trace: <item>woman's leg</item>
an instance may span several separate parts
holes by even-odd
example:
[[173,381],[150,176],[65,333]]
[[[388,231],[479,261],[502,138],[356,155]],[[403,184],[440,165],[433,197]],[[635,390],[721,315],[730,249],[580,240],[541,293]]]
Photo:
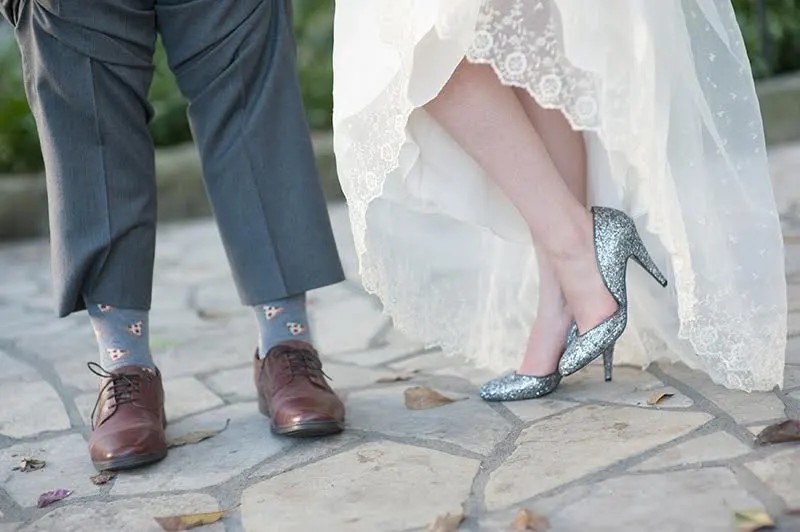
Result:
[[562,288],[566,302],[582,332],[592,328],[615,311],[618,305],[606,288],[597,269],[593,246],[593,231],[591,215],[570,190],[551,157],[543,140],[531,123],[522,104],[512,89],[501,84],[489,66],[471,64],[465,61],[461,63],[439,95],[426,106],[427,110],[484,169],[513,202],[527,223],[537,246],[551,263]]
[[534,128],[539,135],[560,175],[574,196],[581,204],[586,205],[587,187],[586,149],[582,133],[573,129],[562,112],[556,109],[546,109],[540,106],[526,90],[515,87],[514,91]]
[[[573,320],[572,314],[568,308],[555,269],[540,246],[536,248],[536,254],[539,267],[539,298],[536,319],[532,327],[525,355],[519,369],[519,373],[530,375],[544,375],[554,371],[564,346],[564,337]],[[575,198],[582,204],[586,205],[586,159],[585,146],[582,133],[573,130],[561,111],[541,108],[526,90],[517,88],[514,91],[534,128],[540,136],[548,152],[560,175]]]

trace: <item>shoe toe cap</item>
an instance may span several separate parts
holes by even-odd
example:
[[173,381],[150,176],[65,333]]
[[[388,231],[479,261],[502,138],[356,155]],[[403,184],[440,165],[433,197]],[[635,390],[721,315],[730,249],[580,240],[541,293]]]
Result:
[[490,381],[481,386],[479,394],[481,398],[487,401],[503,401],[507,395],[512,384],[509,378],[511,376],[505,376]]
[[115,460],[142,455],[158,455],[166,452],[167,448],[166,438],[162,429],[150,427],[132,427],[96,436],[90,444],[90,452],[94,460],[99,461]]

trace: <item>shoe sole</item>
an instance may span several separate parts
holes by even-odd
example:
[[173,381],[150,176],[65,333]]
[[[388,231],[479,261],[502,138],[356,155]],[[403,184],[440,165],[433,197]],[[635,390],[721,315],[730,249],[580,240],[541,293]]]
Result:
[[161,453],[129,456],[105,461],[93,461],[94,467],[99,471],[117,471],[133,469],[152,464],[161,460],[167,456],[167,452]]
[[343,423],[332,421],[321,421],[317,422],[311,422],[299,423],[292,425],[281,427],[271,425],[272,432],[278,435],[282,436],[300,438],[305,438],[325,436],[340,433],[345,429]]

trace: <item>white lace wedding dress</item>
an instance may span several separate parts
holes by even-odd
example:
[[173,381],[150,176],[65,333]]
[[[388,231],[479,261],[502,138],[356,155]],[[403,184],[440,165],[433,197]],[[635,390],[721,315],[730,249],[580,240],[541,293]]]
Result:
[[767,165],[761,119],[746,53],[731,5],[723,0],[336,0],[334,64],[334,133],[340,178],[347,200],[365,289],[378,295],[397,326],[408,334],[501,372],[518,367],[537,304],[537,275],[533,244],[518,212],[475,163],[424,110],[463,59],[492,65],[503,83],[527,89],[543,107],[561,109],[573,127],[584,132],[588,151],[590,204],[622,208],[635,219],[649,249],[670,280],[670,287],[664,291],[637,268],[629,269],[630,323],[617,348],[617,362],[643,367],[656,360],[682,361],[709,374],[716,383],[742,390],[766,390],[782,384],[787,316],[782,240]]

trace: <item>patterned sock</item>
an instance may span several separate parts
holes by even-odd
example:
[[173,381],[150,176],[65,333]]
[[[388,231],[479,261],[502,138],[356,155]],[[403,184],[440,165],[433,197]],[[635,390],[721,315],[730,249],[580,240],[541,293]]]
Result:
[[149,327],[147,311],[115,308],[102,304],[88,304],[88,310],[99,346],[100,352],[100,363],[106,370],[113,371],[123,366],[134,365],[156,369],[149,347]]
[[259,357],[264,358],[271,348],[281,342],[292,340],[310,342],[309,326],[306,311],[306,295],[304,293],[299,295],[274,301],[253,307],[259,327]]

